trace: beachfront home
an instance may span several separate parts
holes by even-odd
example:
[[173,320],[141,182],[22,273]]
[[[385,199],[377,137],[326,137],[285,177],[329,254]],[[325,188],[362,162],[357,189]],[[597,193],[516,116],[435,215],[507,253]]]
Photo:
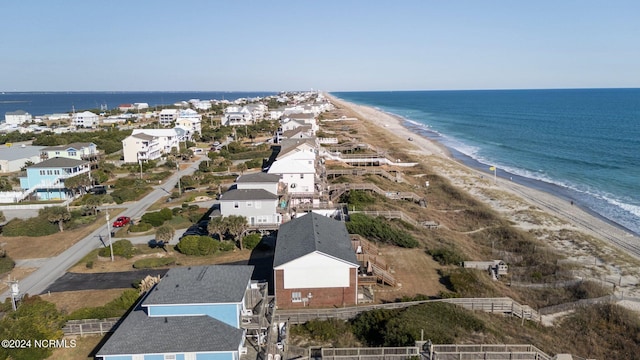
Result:
[[220,212],[223,217],[232,215],[243,216],[247,218],[247,223],[251,226],[268,226],[279,225],[282,221],[282,217],[277,211],[279,196],[264,189],[232,189],[222,194],[219,200],[220,206]]
[[178,110],[176,109],[163,109],[159,114],[159,124],[163,126],[168,126],[170,125],[177,119],[178,115]]
[[61,157],[80,160],[93,160],[97,158],[99,154],[96,144],[89,142],[77,142],[66,145],[50,146],[42,148],[40,156],[42,160],[44,160],[56,157]]
[[273,266],[274,274],[274,288],[276,304],[279,308],[347,306],[357,304],[358,274],[359,265],[344,223],[315,213],[309,213],[281,225],[277,235]]
[[0,173],[8,173],[17,172],[28,163],[32,163],[35,164],[41,162],[40,153],[43,146],[33,146],[24,144],[20,145],[14,145],[8,144],[11,146],[0,146]]
[[235,182],[237,189],[262,189],[276,195],[280,194],[280,176],[261,172],[254,173],[244,174],[238,177]]
[[80,113],[73,113],[71,121],[71,125],[80,128],[93,128],[99,125],[99,116],[89,111],[85,111]]
[[83,174],[90,176],[90,165],[89,161],[55,157],[27,167],[25,177],[20,177],[20,186],[27,195],[35,194],[37,200],[63,200],[72,197],[72,193],[65,187],[64,180],[68,178]]
[[21,110],[17,110],[17,111],[10,112],[6,112],[5,115],[5,123],[8,125],[20,125],[27,122],[31,122],[33,118],[32,115],[25,111]]
[[200,359],[229,360],[239,360],[241,354],[247,351],[244,347],[246,331],[242,327],[244,316],[253,312],[249,305],[253,285],[251,281],[254,266],[236,265],[214,265],[212,266],[195,266],[170,269],[162,279],[135,306],[97,352],[96,356],[104,360],[169,359],[195,360]]
[[315,190],[316,169],[318,145],[316,138],[309,138],[307,139],[288,139],[282,140],[279,152],[274,162],[269,166],[268,173],[280,176],[282,182],[287,186],[290,196],[301,198],[312,198]]
[[161,145],[158,138],[154,136],[141,133],[137,134],[131,135],[122,140],[123,150],[123,159],[125,163],[137,163],[141,161],[155,160],[161,157],[163,153]]

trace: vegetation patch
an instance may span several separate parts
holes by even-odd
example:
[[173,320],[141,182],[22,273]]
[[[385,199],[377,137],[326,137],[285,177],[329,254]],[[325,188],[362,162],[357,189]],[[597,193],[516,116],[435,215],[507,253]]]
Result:
[[133,267],[137,269],[150,269],[154,268],[165,267],[176,263],[176,257],[162,257],[160,258],[151,258],[141,259],[134,262]]
[[357,234],[376,241],[395,245],[406,248],[414,248],[419,246],[419,242],[410,234],[406,231],[391,226],[387,220],[381,217],[376,218],[361,214],[360,213],[350,214],[350,218],[346,225],[348,232],[353,234]]
[[124,291],[122,295],[103,306],[78,309],[67,316],[67,320],[92,319],[103,319],[115,317],[119,317],[125,314],[127,310],[133,306],[140,296],[138,290],[134,289],[129,289]]
[[203,256],[210,255],[220,251],[229,251],[234,249],[235,245],[231,242],[223,241],[219,241],[207,236],[190,235],[182,238],[176,246],[176,250],[186,255]]
[[446,247],[440,247],[432,249],[428,249],[427,252],[433,259],[442,265],[455,265],[460,266],[464,261],[464,256],[453,246]]
[[[123,257],[129,259],[134,256],[136,250],[130,241],[126,239],[122,239],[112,243],[113,251],[114,256],[118,256]],[[109,246],[105,246],[99,250],[98,255],[102,257],[111,257],[111,251]]]
[[3,228],[2,234],[9,237],[20,236],[25,236],[34,237],[45,236],[57,233],[59,230],[58,226],[44,218],[38,216],[33,218],[23,219],[15,218],[9,221]]

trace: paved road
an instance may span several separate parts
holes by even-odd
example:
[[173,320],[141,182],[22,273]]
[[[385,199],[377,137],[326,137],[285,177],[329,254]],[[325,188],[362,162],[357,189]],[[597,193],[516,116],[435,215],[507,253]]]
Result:
[[[67,270],[78,262],[87,254],[94,249],[103,246],[100,238],[107,239],[107,227],[105,220],[105,224],[84,238],[56,257],[50,258],[43,262],[40,268],[23,279],[19,281],[20,294],[39,294],[45,291],[45,289],[59,278],[64,275]],[[181,170],[167,179],[164,184],[154,187],[154,190],[143,199],[139,201],[126,204],[127,209],[119,214],[120,215],[135,218],[141,217],[148,207],[173,191],[179,176],[191,175],[198,167],[199,163],[207,159],[206,157],[202,157],[187,168]],[[11,296],[9,291],[6,291],[0,296],[1,300]],[[113,221],[113,215],[109,221]]]
[[148,269],[146,270],[141,270],[121,272],[99,273],[66,273],[47,288],[44,292],[62,292],[66,291],[115,289],[126,288],[132,288],[134,283],[137,283],[148,275],[153,276],[163,276],[169,270],[165,269]]

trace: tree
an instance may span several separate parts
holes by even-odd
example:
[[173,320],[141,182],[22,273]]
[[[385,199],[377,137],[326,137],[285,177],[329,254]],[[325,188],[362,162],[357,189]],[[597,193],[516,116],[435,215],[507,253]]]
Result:
[[0,213],[0,223],[2,223],[6,221],[6,218],[3,212],[1,210]]
[[227,230],[228,229],[228,225],[226,219],[222,217],[213,217],[209,222],[207,226],[207,229],[209,233],[214,234],[218,234],[219,240],[222,241],[224,240],[224,234]]
[[236,166],[236,167],[238,171],[240,171],[241,174],[243,174],[243,172],[247,170],[247,166],[246,163],[241,163]]
[[9,178],[10,177],[0,177],[0,191],[12,191],[13,189],[13,187]]
[[58,206],[50,207],[44,208],[39,211],[39,215],[46,217],[48,221],[53,223],[57,223],[59,228],[60,232],[64,232],[64,222],[71,219],[71,215],[68,210],[64,207]]
[[227,217],[228,229],[231,234],[235,239],[238,244],[238,246],[241,250],[243,249],[242,238],[244,234],[248,227],[247,218],[243,216],[235,215],[231,215]]
[[157,241],[161,241],[166,244],[168,244],[173,238],[175,234],[175,229],[172,227],[168,225],[163,225],[159,227],[158,227],[155,234],[155,238]]
[[74,191],[74,193],[78,191],[82,193],[87,187],[92,186],[90,176],[91,175],[81,174],[65,179],[64,181],[65,187]]
[[103,196],[96,195],[92,195],[85,200],[85,205],[90,208],[93,215],[97,215],[97,207],[101,205],[102,204],[104,199]]

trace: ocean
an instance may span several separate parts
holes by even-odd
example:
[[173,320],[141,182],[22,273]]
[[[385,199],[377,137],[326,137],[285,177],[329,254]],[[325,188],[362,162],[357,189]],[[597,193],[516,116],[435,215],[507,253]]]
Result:
[[370,106],[401,117],[410,130],[445,145],[455,157],[470,166],[489,172],[489,166],[497,166],[497,175],[556,195],[635,233],[640,235],[640,89],[556,89],[550,90],[422,91],[366,92],[333,92],[334,96],[353,103]]
[[69,113],[73,110],[80,111],[94,109],[100,109],[104,106],[108,109],[115,109],[121,104],[146,103],[151,107],[165,105],[171,105],[177,102],[194,99],[207,100],[227,100],[231,101],[241,98],[263,97],[276,94],[265,92],[8,92],[0,94],[0,116],[4,121],[4,114],[18,110],[23,110],[34,116],[57,113]]

